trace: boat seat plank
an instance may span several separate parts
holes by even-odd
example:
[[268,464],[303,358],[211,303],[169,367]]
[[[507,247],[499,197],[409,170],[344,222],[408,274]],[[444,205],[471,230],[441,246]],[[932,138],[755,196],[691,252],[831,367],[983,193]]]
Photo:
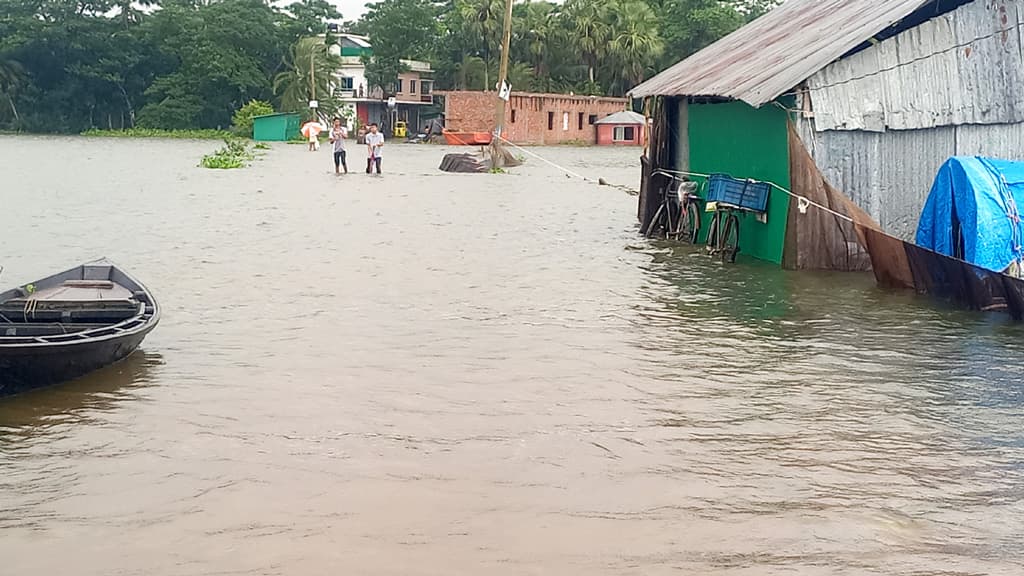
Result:
[[63,301],[125,300],[131,299],[133,294],[129,289],[110,281],[67,281],[60,285],[41,289],[24,298],[40,301],[58,300]]

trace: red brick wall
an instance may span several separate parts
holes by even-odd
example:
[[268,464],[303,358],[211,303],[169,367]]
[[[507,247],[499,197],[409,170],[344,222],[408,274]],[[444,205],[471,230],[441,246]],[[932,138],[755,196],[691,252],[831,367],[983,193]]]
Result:
[[[513,93],[506,107],[505,137],[513,142],[523,144],[553,144],[573,141],[589,144],[597,143],[597,126],[590,124],[591,115],[595,121],[625,109],[628,103],[627,99],[546,94]],[[497,94],[493,92],[444,91],[446,128],[455,131],[491,132],[494,126],[494,113]]]

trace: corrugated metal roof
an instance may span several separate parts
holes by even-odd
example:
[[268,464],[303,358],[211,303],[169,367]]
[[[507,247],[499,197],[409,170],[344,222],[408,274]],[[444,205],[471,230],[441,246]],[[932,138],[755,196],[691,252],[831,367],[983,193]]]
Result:
[[1020,10],[1008,10],[1005,2],[973,2],[884,41],[868,49],[829,65],[806,80],[817,130],[861,130],[872,131],[921,129],[947,125],[980,124],[1007,124],[1024,122],[1024,93],[1018,88],[1024,84],[1024,46],[1019,33],[1024,27],[1024,13]]
[[843,55],[890,26],[902,20],[931,0],[789,0],[770,12],[634,88],[630,95],[637,97],[661,95],[726,97],[741,100],[758,107],[780,96]]
[[630,111],[622,111],[610,115],[595,122],[595,124],[645,124],[645,117],[641,114]]

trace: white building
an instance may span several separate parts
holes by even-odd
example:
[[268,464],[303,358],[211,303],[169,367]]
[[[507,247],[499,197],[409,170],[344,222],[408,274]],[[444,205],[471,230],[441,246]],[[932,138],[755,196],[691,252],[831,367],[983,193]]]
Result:
[[[341,66],[337,73],[336,91],[342,103],[343,114],[349,118],[358,118],[360,125],[375,122],[389,128],[398,120],[408,123],[410,133],[414,133],[420,124],[420,109],[433,103],[433,72],[429,63],[415,60],[401,60],[407,69],[399,75],[396,85],[385,91],[378,88],[371,88],[367,79],[363,57],[372,55],[372,46],[368,37],[342,33],[337,35],[339,44],[332,47],[332,53],[341,58]],[[394,108],[389,110],[388,103],[390,98],[394,98]]]

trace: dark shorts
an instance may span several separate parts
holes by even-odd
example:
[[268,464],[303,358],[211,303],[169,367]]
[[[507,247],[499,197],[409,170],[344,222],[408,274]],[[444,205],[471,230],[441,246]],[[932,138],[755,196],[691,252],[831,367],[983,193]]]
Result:
[[345,149],[340,151],[334,151],[334,162],[336,167],[341,165],[345,163],[346,159],[346,153]]

